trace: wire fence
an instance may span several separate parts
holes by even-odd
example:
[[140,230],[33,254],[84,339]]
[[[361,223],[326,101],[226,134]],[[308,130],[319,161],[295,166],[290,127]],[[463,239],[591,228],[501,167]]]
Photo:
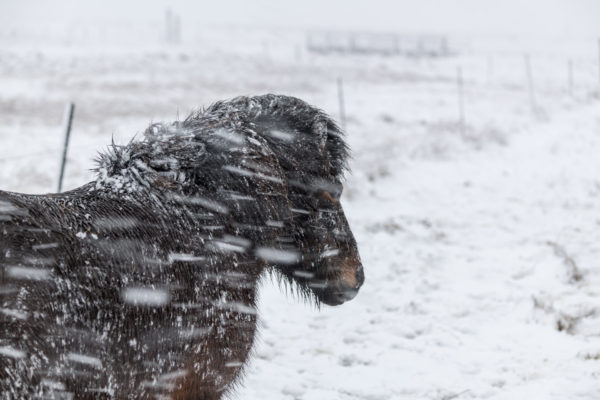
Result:
[[[512,90],[527,93],[523,98],[523,103],[528,102],[531,110],[535,112],[543,100],[543,90],[549,90],[546,82],[551,80],[554,91],[562,91],[573,97],[585,91],[595,91],[600,94],[600,39],[598,39],[598,56],[596,60],[592,57],[587,59],[561,58],[557,57],[551,58],[546,57],[542,62],[529,54],[524,54],[524,70],[522,82],[512,82],[502,78],[502,71],[519,68],[513,59],[511,65],[507,66],[507,57],[489,55],[481,57],[478,70],[455,64],[455,80],[448,66],[444,75],[435,74],[428,77],[437,83],[446,82],[449,90],[455,91],[456,107],[456,121],[463,134],[468,124],[466,117],[469,113],[468,109],[472,101],[470,97],[490,96],[500,90],[508,91]],[[348,120],[346,115],[350,113],[348,97],[355,94],[346,89],[352,78],[339,74],[336,79],[337,99],[340,123],[344,129],[348,129]],[[35,158],[59,157],[59,148],[20,154],[0,154],[0,163],[4,163]],[[546,73],[538,78],[537,71],[548,67],[548,63],[563,63],[565,73],[562,77]],[[293,55],[295,62],[310,63],[311,58],[307,56],[299,45],[293,45]],[[87,144],[70,147],[72,151],[90,150],[99,146]],[[461,61],[457,58],[446,58],[442,61],[449,65],[453,60]],[[308,51],[310,51],[316,40],[311,35]],[[356,45],[358,39],[352,37],[353,41],[348,42]],[[514,79],[518,74],[513,71],[510,76]],[[592,84],[598,72],[596,87]],[[443,38],[442,45],[447,46],[446,38]],[[363,52],[369,57],[374,56],[368,52]],[[330,57],[322,54],[317,57]],[[562,68],[554,68],[553,71],[558,71]],[[414,58],[411,62],[420,62]],[[326,36],[329,44],[330,36]]]

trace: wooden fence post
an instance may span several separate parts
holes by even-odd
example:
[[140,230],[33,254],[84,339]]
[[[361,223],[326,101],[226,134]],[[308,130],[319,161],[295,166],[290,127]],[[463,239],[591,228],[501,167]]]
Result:
[[487,82],[488,86],[492,84],[493,76],[493,56],[489,55],[487,59]]
[[340,121],[341,127],[344,132],[346,131],[346,126],[345,105],[343,87],[343,81],[341,77],[338,77],[337,81],[338,97],[339,105]]
[[462,135],[466,134],[465,133],[465,120],[464,103],[463,82],[462,69],[459,65],[457,68],[457,80],[458,100],[459,122],[459,128]]
[[569,95],[573,95],[574,84],[573,63],[572,59],[568,59],[568,85]]
[[58,188],[57,192],[59,193],[62,191],[62,187],[66,163],[67,153],[70,137],[75,106],[71,101],[68,111],[68,116],[66,129],[64,146],[63,151],[58,184]]
[[535,100],[533,80],[532,73],[530,58],[529,54],[525,54],[525,64],[528,86],[528,88],[530,104],[532,111],[536,111],[536,104]]

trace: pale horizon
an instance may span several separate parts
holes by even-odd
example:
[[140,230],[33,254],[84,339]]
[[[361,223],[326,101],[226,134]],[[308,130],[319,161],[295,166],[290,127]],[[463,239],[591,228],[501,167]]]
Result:
[[49,2],[38,0],[24,0],[0,4],[0,21],[6,27],[26,29],[37,26],[82,23],[122,22],[134,24],[163,21],[165,9],[169,8],[181,16],[184,24],[238,24],[242,26],[282,27],[302,29],[360,30],[371,31],[420,32],[480,35],[552,36],[583,37],[600,36],[600,2],[592,0],[533,0],[525,3],[514,0],[503,1],[489,0],[457,0],[444,2],[425,0],[415,3],[404,0],[396,1],[383,0],[357,1],[332,0],[324,2],[306,0],[301,3],[286,3],[263,0],[248,2],[241,0],[230,0],[207,4],[186,2],[181,0],[159,0],[119,2],[115,0],[81,2],[70,0],[60,0]]

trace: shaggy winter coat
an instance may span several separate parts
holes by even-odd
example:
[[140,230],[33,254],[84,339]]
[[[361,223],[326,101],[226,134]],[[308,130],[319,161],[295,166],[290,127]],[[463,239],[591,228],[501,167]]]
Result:
[[339,129],[324,113],[293,97],[266,95],[217,103],[193,114],[183,121],[149,126],[142,139],[123,146],[112,145],[97,161],[97,179],[72,191],[58,194],[28,195],[0,191],[0,389],[6,398],[135,398],[218,399],[231,387],[246,361],[256,330],[256,295],[258,279],[265,270],[275,272],[307,298],[335,306],[355,296],[364,279],[356,244],[339,203],[348,150]]

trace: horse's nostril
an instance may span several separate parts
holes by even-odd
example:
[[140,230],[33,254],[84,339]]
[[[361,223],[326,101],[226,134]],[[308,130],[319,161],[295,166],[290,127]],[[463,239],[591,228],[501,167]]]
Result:
[[329,281],[322,290],[319,296],[324,303],[330,305],[338,305],[353,299],[357,294],[365,279],[363,268],[358,258],[352,257],[343,260],[334,264],[339,270],[339,274],[337,278]]
[[338,278],[340,282],[343,282],[346,287],[355,288],[359,288],[362,284],[364,280],[364,275],[362,266],[360,262],[357,258],[349,258],[337,263],[336,266],[340,272],[339,278]]
[[343,275],[339,280],[331,282],[325,287],[322,300],[329,305],[339,305],[354,298],[358,293],[360,288],[364,281],[364,273],[361,265],[351,274],[353,275],[352,279],[344,279]]

